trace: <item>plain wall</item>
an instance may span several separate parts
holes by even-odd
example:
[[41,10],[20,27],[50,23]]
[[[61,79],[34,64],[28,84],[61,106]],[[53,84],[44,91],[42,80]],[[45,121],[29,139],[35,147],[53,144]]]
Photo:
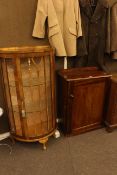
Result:
[[32,34],[34,23],[36,10],[37,4],[37,0],[1,0],[0,3],[0,47],[22,46],[33,45],[43,45],[48,43],[47,40],[48,39],[37,39],[33,37],[32,38]]

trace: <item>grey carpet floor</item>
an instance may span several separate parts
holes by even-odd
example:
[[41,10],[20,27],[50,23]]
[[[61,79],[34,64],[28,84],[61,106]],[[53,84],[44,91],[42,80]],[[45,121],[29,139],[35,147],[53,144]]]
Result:
[[[28,143],[16,142],[13,148],[11,156],[9,153],[9,149],[5,146],[0,146],[0,175],[117,175],[117,130],[111,133],[107,133],[104,128],[97,130],[93,131],[80,135],[72,137],[66,137],[62,136],[58,139],[53,138],[53,137],[49,139],[47,152],[42,150],[42,145],[37,143]],[[0,142],[3,143],[7,143],[11,144],[9,140]]]

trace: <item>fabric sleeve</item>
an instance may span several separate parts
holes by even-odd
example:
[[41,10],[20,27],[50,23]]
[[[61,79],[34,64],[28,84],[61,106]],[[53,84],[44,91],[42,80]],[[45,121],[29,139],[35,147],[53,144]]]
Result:
[[32,36],[40,38],[44,38],[45,36],[45,23],[47,16],[48,12],[47,8],[48,10],[47,5],[48,7],[48,0],[38,0],[36,15],[34,26],[33,32]]
[[110,40],[111,36],[110,38],[110,8],[108,8],[107,13],[107,20],[106,33],[106,43],[105,52],[109,54],[110,54],[111,51],[110,46],[111,45]]
[[74,4],[75,13],[77,28],[77,37],[78,37],[82,36],[82,32],[81,21],[81,16],[80,11],[79,0],[73,0],[75,1]]
[[114,5],[111,10],[111,20],[110,18],[111,26],[111,52],[112,52],[116,51],[117,53],[117,3],[115,4]]

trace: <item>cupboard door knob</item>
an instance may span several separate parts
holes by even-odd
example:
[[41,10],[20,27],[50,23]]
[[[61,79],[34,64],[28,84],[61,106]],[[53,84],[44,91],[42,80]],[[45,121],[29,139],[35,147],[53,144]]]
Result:
[[74,98],[74,95],[72,94],[70,94],[70,98]]

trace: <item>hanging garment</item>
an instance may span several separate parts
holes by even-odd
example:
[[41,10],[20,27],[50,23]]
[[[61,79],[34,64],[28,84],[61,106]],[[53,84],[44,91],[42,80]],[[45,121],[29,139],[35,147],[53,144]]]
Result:
[[111,42],[108,42],[107,49],[108,53],[110,53],[110,55],[108,54],[109,55],[105,55],[104,60],[105,65],[106,69],[107,70],[111,73],[117,72],[117,0],[112,0],[108,1],[110,2],[110,7],[108,15],[108,31],[107,40]]
[[117,0],[114,2],[116,3],[113,3],[111,8],[109,10],[110,20],[107,21],[109,21],[108,25],[110,26],[109,29],[110,27],[110,32],[107,33],[110,33],[110,37],[109,35],[110,41],[110,48],[109,52],[111,53],[111,58],[116,59],[117,59]]
[[80,36],[82,36],[81,21],[80,13],[79,4],[78,0],[38,0],[38,2],[36,16],[33,33],[33,37],[44,38],[45,34],[45,25],[46,17],[48,20],[48,36],[51,46],[55,48],[55,52],[57,56],[75,56],[77,52],[77,45],[76,47],[77,38]]
[[97,0],[97,4],[94,10],[93,10],[91,5],[90,0],[79,0],[81,9],[81,14],[83,34],[84,37],[79,41],[78,50],[78,56],[84,56],[84,54],[88,56],[85,56],[86,61],[86,65],[91,66],[96,66],[99,59],[102,59],[104,52],[105,48],[106,34],[106,28],[107,26],[105,25],[106,23],[107,12],[109,5],[107,0]]
[[[109,23],[110,13],[109,15],[110,6],[112,5],[112,1],[114,2],[115,0],[97,0],[95,8],[92,8],[90,0],[79,0],[81,11],[82,26],[83,32],[83,37],[78,39],[78,47],[77,45],[78,52],[78,56],[83,58],[84,65],[87,66],[96,66],[98,65],[102,67],[103,69],[104,65],[104,57],[105,53],[109,53],[111,52],[110,47],[107,47],[108,45],[110,46],[110,38],[109,38],[111,34]],[[112,43],[114,44],[112,40],[111,45],[112,48]],[[116,48],[117,50],[117,46],[116,44]],[[85,62],[84,60],[85,58]]]

